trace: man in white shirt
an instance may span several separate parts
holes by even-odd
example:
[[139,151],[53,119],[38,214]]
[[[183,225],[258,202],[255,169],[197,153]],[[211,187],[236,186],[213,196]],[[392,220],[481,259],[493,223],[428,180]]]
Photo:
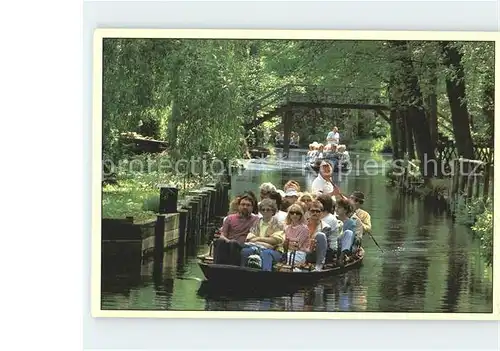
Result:
[[327,136],[327,143],[330,144],[336,144],[338,145],[340,141],[340,137],[337,126],[333,127],[332,131],[329,132]]
[[325,194],[331,196],[333,196],[334,187],[331,180],[333,170],[331,164],[324,160],[320,163],[320,167],[318,175],[311,185],[311,193],[318,195]]

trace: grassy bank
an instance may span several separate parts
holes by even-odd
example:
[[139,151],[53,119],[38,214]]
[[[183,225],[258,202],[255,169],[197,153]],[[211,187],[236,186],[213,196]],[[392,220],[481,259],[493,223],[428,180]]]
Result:
[[116,183],[104,185],[102,191],[102,218],[123,218],[131,216],[140,221],[155,218],[159,204],[159,183],[179,188],[178,198],[182,199],[191,190],[198,189],[214,179],[209,175],[202,176],[196,174],[188,176],[187,167],[171,162],[166,155],[151,156],[151,155],[135,157],[124,162],[115,170],[116,178]]

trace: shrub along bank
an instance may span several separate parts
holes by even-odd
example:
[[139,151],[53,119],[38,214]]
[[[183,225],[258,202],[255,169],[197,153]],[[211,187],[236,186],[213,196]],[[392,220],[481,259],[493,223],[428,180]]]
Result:
[[182,199],[189,191],[199,188],[215,179],[208,171],[204,176],[194,167],[189,167],[186,162],[175,162],[166,154],[144,154],[131,157],[125,160],[113,170],[114,175],[113,180],[110,184],[103,184],[102,193],[102,218],[123,218],[131,216],[138,220],[145,220],[154,218],[158,210],[159,202],[159,185],[167,185],[179,188],[178,198]]

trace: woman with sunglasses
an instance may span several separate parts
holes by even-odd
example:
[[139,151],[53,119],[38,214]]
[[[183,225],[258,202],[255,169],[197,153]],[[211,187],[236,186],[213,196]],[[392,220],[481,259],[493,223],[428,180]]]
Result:
[[285,220],[285,240],[288,244],[288,254],[287,261],[289,261],[293,251],[295,251],[294,266],[306,262],[306,255],[309,250],[310,245],[309,242],[309,233],[304,216],[304,212],[301,206],[297,204],[293,204],[289,207],[287,216]]

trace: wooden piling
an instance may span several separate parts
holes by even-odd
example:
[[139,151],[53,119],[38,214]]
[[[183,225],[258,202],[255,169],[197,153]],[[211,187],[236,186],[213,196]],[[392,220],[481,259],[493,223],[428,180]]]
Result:
[[142,241],[140,229],[136,226],[134,226],[131,217],[124,219],[111,219],[103,218],[101,222],[101,256],[103,269],[113,265],[113,263],[108,261],[126,256],[129,262],[135,261],[140,264],[142,256]]
[[174,187],[161,186],[160,189],[159,214],[163,214],[176,213],[177,211],[178,193],[178,189]]
[[215,216],[215,211],[216,197],[217,193],[216,184],[211,183],[207,185],[207,190],[209,194],[209,209],[208,216],[210,220],[214,218]]
[[140,222],[134,222],[134,218],[130,217],[115,220],[103,219],[102,251],[104,256],[110,252],[116,253],[125,250],[125,243],[127,247],[128,257],[134,257],[141,258],[138,263],[147,262],[146,258],[154,257],[155,265],[161,266],[161,262],[164,261],[164,253],[167,249],[177,245],[182,246],[189,243],[198,243],[201,235],[205,235],[211,221],[227,215],[229,203],[229,191],[230,185],[226,178],[222,178],[198,190],[190,192],[182,204],[178,200],[178,189],[170,186],[160,186],[160,202],[156,219]]
[[184,237],[184,242],[187,243],[190,239],[192,235],[193,225],[193,217],[194,219],[193,210],[193,206],[188,202],[182,206],[182,210],[186,210],[187,211],[186,216],[186,225]]
[[194,197],[192,198],[191,199],[190,204],[192,208],[192,214],[191,221],[190,226],[191,224],[189,240],[191,241],[195,240],[196,235],[199,227],[200,227],[200,201],[198,197]]
[[207,202],[206,221],[208,222],[213,218],[212,205],[214,201],[214,195],[215,191],[214,188],[208,186],[204,188],[204,189],[207,195]]
[[155,261],[160,260],[160,262],[163,258],[164,246],[165,220],[165,215],[161,214],[157,216],[157,218],[155,226],[154,239],[154,259]]
[[182,246],[185,244],[186,240],[187,229],[188,221],[188,216],[189,210],[184,208],[181,208],[177,210],[179,214],[179,245]]

